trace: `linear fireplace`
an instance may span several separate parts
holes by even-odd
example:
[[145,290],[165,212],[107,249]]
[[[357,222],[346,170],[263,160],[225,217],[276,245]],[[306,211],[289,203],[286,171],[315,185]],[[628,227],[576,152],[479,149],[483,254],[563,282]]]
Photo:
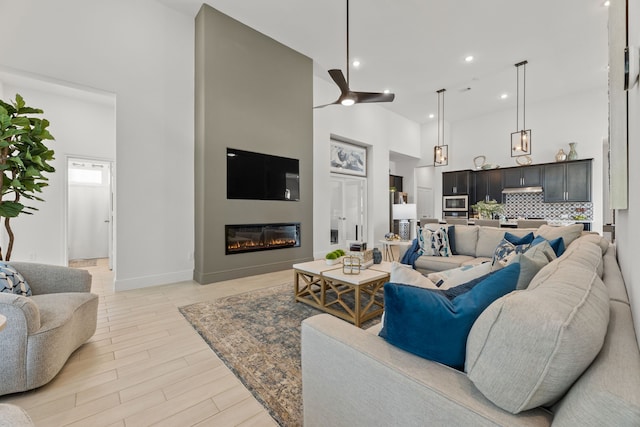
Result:
[[279,223],[275,224],[257,224],[225,225],[225,252],[227,255],[241,253],[285,248],[296,247],[300,247],[300,223],[288,223],[282,224]]

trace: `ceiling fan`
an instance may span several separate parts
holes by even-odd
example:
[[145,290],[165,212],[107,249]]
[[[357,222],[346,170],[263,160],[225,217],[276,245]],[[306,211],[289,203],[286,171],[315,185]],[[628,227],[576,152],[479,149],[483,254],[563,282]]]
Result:
[[349,0],[346,0],[347,7],[346,24],[346,37],[347,41],[346,48],[347,57],[346,66],[346,80],[343,72],[339,69],[330,69],[328,73],[341,91],[339,98],[334,102],[318,106],[313,108],[321,108],[329,105],[340,104],[348,106],[359,103],[392,102],[396,95],[392,93],[374,92],[364,92],[352,91],[349,86],[349,4]]

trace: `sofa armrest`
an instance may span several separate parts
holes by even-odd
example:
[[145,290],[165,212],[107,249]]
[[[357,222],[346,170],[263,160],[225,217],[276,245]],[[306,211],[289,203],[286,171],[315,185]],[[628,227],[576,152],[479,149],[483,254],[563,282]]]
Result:
[[20,333],[25,337],[39,330],[41,326],[40,313],[36,303],[29,298],[24,296],[7,293],[0,293],[0,313],[7,318],[6,327],[0,334],[0,342],[4,342],[8,335],[15,333]]
[[515,415],[505,412],[488,401],[473,385],[464,373],[434,362],[412,355],[389,344],[380,337],[327,314],[323,314],[306,319],[302,325],[302,360],[304,425],[308,427],[325,425],[340,426],[367,425],[410,425],[537,426],[550,426],[552,416],[548,411],[538,408]]
[[36,263],[18,262],[9,262],[25,279],[29,285],[34,295],[68,292],[90,292],[91,288],[91,275],[85,270],[61,266]]

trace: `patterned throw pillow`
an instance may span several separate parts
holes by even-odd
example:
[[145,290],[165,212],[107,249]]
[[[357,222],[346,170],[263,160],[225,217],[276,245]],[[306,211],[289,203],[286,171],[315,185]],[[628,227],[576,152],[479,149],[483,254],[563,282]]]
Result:
[[451,255],[451,253],[448,236],[447,229],[443,227],[439,227],[438,229],[434,230],[423,228],[420,234],[419,241],[423,255],[432,256],[440,256],[447,257]]
[[22,275],[13,267],[0,261],[0,292],[9,293],[25,296],[32,296],[32,291],[28,284]]
[[523,253],[531,246],[530,243],[526,243],[517,245],[511,242],[506,239],[502,239],[502,240],[495,250],[492,262],[492,271],[498,270],[504,267],[517,255]]

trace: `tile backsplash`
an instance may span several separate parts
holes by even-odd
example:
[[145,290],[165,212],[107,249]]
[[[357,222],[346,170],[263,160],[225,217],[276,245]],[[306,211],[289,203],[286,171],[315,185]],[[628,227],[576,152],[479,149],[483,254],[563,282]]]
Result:
[[513,193],[504,195],[504,200],[505,206],[504,215],[508,218],[519,218],[517,217],[532,218],[559,219],[566,214],[570,219],[573,215],[584,214],[588,220],[593,220],[593,203],[589,202],[546,203],[544,203],[544,197],[543,193]]

